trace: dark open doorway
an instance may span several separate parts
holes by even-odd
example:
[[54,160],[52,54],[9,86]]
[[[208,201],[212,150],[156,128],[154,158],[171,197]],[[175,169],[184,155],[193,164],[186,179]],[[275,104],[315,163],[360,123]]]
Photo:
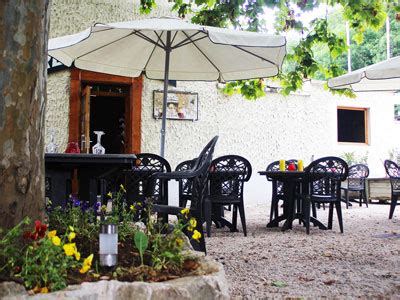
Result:
[[94,131],[102,131],[106,133],[101,138],[101,144],[106,149],[106,153],[113,154],[125,153],[125,97],[109,97],[92,95],[90,109],[90,138],[92,146],[97,143],[97,137],[94,133]]
[[125,116],[125,148],[123,153],[141,153],[141,124],[142,94],[143,82],[142,77],[134,78],[125,77],[81,70],[72,67],[71,74],[71,91],[69,107],[69,131],[68,142],[78,143],[82,153],[91,153],[92,142],[88,148],[86,145],[89,140],[96,141],[91,138],[90,118],[90,100],[96,98],[92,96],[108,98],[110,102],[115,98],[125,98],[125,104],[124,108]]

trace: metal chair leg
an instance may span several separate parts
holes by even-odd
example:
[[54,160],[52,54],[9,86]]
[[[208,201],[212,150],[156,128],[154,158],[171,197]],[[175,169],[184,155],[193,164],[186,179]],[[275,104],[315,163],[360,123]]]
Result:
[[389,219],[392,219],[396,205],[397,205],[397,202],[398,196],[392,194],[391,202],[390,206]]

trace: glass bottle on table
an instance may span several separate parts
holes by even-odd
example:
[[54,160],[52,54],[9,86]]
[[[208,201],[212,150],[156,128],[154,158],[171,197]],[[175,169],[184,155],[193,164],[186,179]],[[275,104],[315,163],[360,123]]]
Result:
[[92,148],[92,153],[95,154],[105,154],[105,149],[101,144],[101,136],[105,134],[103,131],[94,131],[94,132],[97,136],[97,142]]
[[58,146],[57,145],[54,141],[55,135],[55,131],[54,129],[50,129],[49,131],[50,135],[50,141],[47,145],[46,148],[46,153],[57,153]]

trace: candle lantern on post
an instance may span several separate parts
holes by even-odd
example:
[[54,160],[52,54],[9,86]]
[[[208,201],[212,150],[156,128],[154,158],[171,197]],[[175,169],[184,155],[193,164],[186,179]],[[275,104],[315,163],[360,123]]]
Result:
[[117,264],[118,250],[118,230],[117,225],[113,224],[103,224],[100,226],[99,243],[99,252],[100,264],[101,266],[112,267]]

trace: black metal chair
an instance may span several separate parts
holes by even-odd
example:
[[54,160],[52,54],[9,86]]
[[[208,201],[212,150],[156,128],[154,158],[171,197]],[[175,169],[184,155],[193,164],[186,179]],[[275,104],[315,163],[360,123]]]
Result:
[[[139,202],[143,204],[145,200],[148,181],[153,174],[158,173],[168,173],[172,171],[170,165],[166,159],[156,154],[148,153],[141,153],[136,155],[136,165],[132,169],[125,172],[126,177],[127,203],[128,205]],[[156,180],[153,189],[153,201],[159,203],[168,196],[168,183],[160,180]]]
[[[153,197],[154,187],[155,182],[159,180],[163,181],[167,181],[172,179],[179,180],[187,179],[192,181],[192,196],[190,199],[190,215],[198,221],[195,229],[202,233],[199,242],[191,240],[191,244],[195,250],[206,252],[206,248],[203,230],[203,225],[204,221],[203,210],[204,200],[206,195],[209,170],[215,146],[219,136],[215,136],[204,148],[200,154],[195,160],[191,168],[183,171],[177,171],[166,173],[155,173],[151,178],[151,184],[148,184],[146,193],[150,201]],[[170,206],[164,200],[162,205],[157,203],[151,205],[154,212],[164,215],[177,215],[178,218],[183,207]],[[186,231],[185,233],[191,238],[191,232]]]
[[385,160],[384,163],[385,169],[387,174],[390,178],[391,186],[391,202],[389,215],[389,219],[392,219],[396,205],[397,205],[398,198],[400,194],[400,167],[394,162],[390,160]]
[[[252,168],[250,162],[243,157],[236,155],[226,155],[213,160],[210,167],[209,182],[209,191],[208,200],[212,206],[213,217],[211,214],[210,209],[206,210],[207,235],[211,237],[211,222],[212,216],[217,224],[220,222],[224,225],[227,225],[231,227],[231,231],[237,231],[237,211],[239,210],[244,235],[247,236],[245,214],[243,197],[244,183],[250,179],[252,172]],[[226,205],[233,205],[232,219],[232,223],[227,222],[222,216],[223,208]]]
[[[192,180],[190,179],[185,179],[187,178],[178,180],[179,184],[178,183],[179,197],[179,206],[181,207],[185,207],[187,206],[187,202],[191,200],[192,194]],[[177,172],[190,170],[193,166],[196,160],[192,159],[193,160],[187,160],[180,163],[176,166],[175,171],[178,171]]]
[[[323,157],[312,162],[305,170],[306,174],[302,192],[303,194],[302,208],[303,220],[306,227],[307,234],[309,234],[310,228],[310,204],[329,204],[329,208],[328,229],[332,229],[333,213],[334,206],[336,209],[340,230],[343,234],[343,224],[341,206],[341,182],[346,180],[349,171],[347,163],[343,159],[336,157]],[[314,225],[323,223],[321,223],[313,217],[313,221]]]
[[346,203],[346,208],[348,208],[350,199],[349,195],[351,191],[358,192],[359,196],[359,205],[362,206],[363,200],[368,208],[368,202],[366,190],[366,179],[369,175],[369,169],[367,165],[361,164],[357,164],[349,167],[349,172],[347,180],[347,187],[341,187],[344,192],[344,200]]
[[[267,180],[272,182],[272,196],[271,200],[270,217],[270,222],[275,218],[277,218],[279,214],[279,202],[280,200],[284,201],[283,189],[282,191],[283,183],[281,182],[267,177]],[[266,171],[279,171],[279,160],[271,163],[267,166]],[[286,160],[286,170],[288,169],[287,168],[290,163],[294,163],[297,171],[297,168],[298,162],[296,159]]]

